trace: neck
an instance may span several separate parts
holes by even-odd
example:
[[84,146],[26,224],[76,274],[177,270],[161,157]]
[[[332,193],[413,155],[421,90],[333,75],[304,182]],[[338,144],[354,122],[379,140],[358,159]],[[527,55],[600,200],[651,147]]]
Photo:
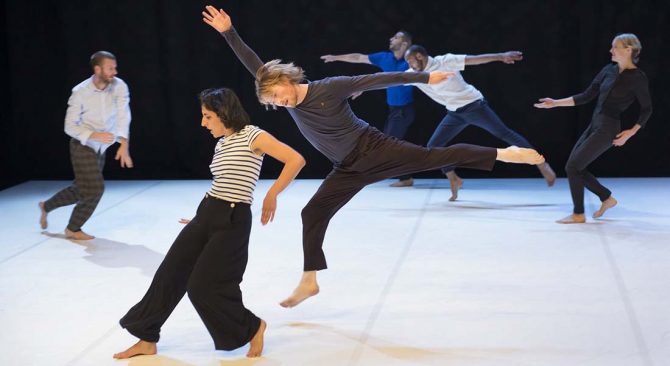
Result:
[[96,88],[100,90],[103,90],[110,84],[100,78],[96,75],[94,75],[93,80],[93,82]]
[[393,51],[394,57],[398,60],[399,60],[405,57],[404,56],[406,50],[398,49],[400,50],[397,50]]
[[633,60],[626,60],[628,61],[621,62],[617,62],[618,66],[620,72],[625,70],[628,69],[635,69],[637,66],[631,61]]
[[295,86],[296,93],[297,95],[296,106],[303,102],[306,96],[308,88],[308,84],[304,83],[306,84],[299,84]]

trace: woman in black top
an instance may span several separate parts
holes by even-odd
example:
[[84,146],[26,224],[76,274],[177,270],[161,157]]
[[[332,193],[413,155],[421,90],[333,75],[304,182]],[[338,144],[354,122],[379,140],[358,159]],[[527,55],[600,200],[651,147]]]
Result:
[[[598,196],[602,202],[600,209],[593,213],[593,218],[601,217],[607,209],[614,207],[617,203],[610,190],[603,186],[586,168],[592,162],[612,146],[621,146],[641,128],[645,125],[652,112],[652,108],[647,76],[635,66],[639,59],[641,48],[640,40],[633,34],[621,34],[614,38],[610,51],[613,64],[608,64],[600,71],[591,84],[584,92],[570,97],[556,100],[549,98],[543,98],[534,106],[538,108],[551,108],[559,106],[571,106],[585,104],[598,96],[591,123],[575,145],[566,164],[566,171],[568,178],[574,207],[573,214],[557,221],[563,224],[582,223],[586,221],[584,213],[584,186]],[[620,114],[632,104],[636,98],[640,105],[640,117],[632,128],[621,131]]]

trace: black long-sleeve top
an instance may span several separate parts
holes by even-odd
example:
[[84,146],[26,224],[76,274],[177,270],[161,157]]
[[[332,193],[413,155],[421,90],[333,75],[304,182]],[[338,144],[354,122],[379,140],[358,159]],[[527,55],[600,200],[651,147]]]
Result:
[[[428,83],[429,73],[397,72],[389,72],[349,77],[344,76],[327,78],[309,82],[306,97],[294,108],[287,108],[300,131],[311,144],[331,161],[336,164],[342,162],[347,155],[353,150],[359,138],[368,127],[368,123],[358,118],[351,109],[347,99],[355,92],[386,88],[390,86],[415,83]],[[231,26],[231,30],[220,33],[250,73],[255,77],[257,71],[263,64],[257,54],[242,41],[235,29]]]
[[643,128],[652,113],[652,106],[647,77],[642,71],[637,68],[633,69],[627,69],[619,73],[618,65],[615,63],[606,65],[596,76],[588,88],[583,92],[572,97],[576,106],[590,102],[598,95],[598,100],[594,113],[601,113],[609,117],[620,119],[620,114],[631,105],[636,98],[640,105],[640,115],[637,122]]

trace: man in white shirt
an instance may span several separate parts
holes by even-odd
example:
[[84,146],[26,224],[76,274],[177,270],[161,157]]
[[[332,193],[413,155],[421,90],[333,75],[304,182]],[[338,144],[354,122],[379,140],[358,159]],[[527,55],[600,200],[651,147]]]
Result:
[[128,87],[124,81],[117,77],[117,64],[115,55],[105,51],[98,51],[92,55],[90,61],[94,74],[73,88],[68,104],[65,120],[65,133],[73,138],[70,141],[70,154],[75,178],[73,184],[57,193],[46,201],[38,203],[41,211],[40,224],[43,230],[47,228],[47,213],[59,207],[76,204],[65,231],[66,237],[76,240],[89,240],[95,238],[82,231],[81,227],[90,218],[103,194],[104,188],[103,171],[106,149],[117,141],[120,145],[115,156],[122,167],[132,168],[133,164],[129,151],[129,129],[131,118]]
[[[468,125],[474,125],[484,129],[508,144],[526,148],[532,148],[531,144],[523,137],[505,125],[490,107],[479,90],[465,81],[459,71],[463,71],[466,65],[475,65],[498,61],[511,64],[522,59],[522,53],[518,51],[511,51],[503,53],[475,55],[457,55],[448,53],[440,56],[433,57],[429,56],[425,48],[419,45],[413,45],[405,52],[405,58],[411,68],[407,71],[452,71],[456,74],[444,82],[435,85],[421,84],[413,84],[419,89],[435,101],[445,106],[449,111],[437,127],[429,141],[427,147],[444,146]],[[454,167],[444,167],[443,171],[449,179],[452,193],[451,202],[457,199],[458,190],[462,184],[462,179],[455,174]],[[547,163],[536,165],[550,186],[554,184],[556,175]]]

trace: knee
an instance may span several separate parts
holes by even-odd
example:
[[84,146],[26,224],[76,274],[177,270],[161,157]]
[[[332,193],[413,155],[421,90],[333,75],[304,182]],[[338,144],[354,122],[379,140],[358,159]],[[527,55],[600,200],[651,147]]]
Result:
[[302,209],[301,214],[301,216],[303,224],[315,221],[318,215],[319,215],[319,211],[315,206],[311,205],[309,203]]
[[82,187],[81,192],[83,199],[89,201],[94,201],[96,202],[100,200],[103,195],[105,188],[104,182],[99,182],[101,183],[90,184],[84,187]]
[[581,170],[577,163],[573,160],[569,159],[566,164],[565,166],[565,170],[568,175],[574,175],[578,174]]
[[198,276],[194,276],[192,275],[189,279],[187,283],[186,291],[189,297],[192,302],[198,302],[199,299],[202,299],[207,297],[210,290],[208,288],[207,281],[204,279],[199,279]]

